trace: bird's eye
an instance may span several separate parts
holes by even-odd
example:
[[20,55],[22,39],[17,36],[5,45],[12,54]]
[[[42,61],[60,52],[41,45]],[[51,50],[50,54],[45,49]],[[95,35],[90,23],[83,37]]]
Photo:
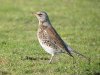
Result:
[[43,14],[38,14],[40,16]]

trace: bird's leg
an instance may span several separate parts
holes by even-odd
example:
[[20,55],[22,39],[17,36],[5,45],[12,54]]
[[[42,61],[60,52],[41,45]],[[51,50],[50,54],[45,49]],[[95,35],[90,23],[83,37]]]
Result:
[[50,58],[49,62],[50,64],[53,58],[54,54],[52,54],[51,58]]

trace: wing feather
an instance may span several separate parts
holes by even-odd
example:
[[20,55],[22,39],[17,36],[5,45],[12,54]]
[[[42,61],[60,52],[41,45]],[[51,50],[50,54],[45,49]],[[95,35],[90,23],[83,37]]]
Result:
[[45,31],[48,35],[50,37],[48,37],[53,44],[62,50],[63,50],[67,51],[70,56],[72,56],[71,53],[71,52],[68,48],[68,47],[65,43],[61,38],[58,33],[57,33],[53,27],[48,27]]

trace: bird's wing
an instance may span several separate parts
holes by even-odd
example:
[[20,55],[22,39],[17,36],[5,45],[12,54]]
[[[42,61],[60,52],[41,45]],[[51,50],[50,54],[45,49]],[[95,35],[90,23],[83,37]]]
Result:
[[68,48],[67,46],[61,38],[54,28],[51,26],[52,27],[48,27],[45,31],[48,35],[48,37],[52,43],[60,49],[62,50],[66,50],[68,53],[68,54],[72,56],[71,53],[71,52]]

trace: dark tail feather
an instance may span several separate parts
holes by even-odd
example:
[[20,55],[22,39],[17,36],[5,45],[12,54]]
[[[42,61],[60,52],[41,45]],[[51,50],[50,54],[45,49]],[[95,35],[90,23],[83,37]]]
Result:
[[67,48],[69,52],[67,52],[71,54],[69,55],[73,57],[72,52],[77,54],[87,59],[89,58],[84,55],[74,50],[69,46],[67,46]]
[[84,55],[74,50],[73,51],[73,52],[85,58],[86,60],[87,58],[88,64],[89,66],[91,63],[91,58],[87,57]]
[[74,57],[70,51],[67,51],[68,55],[74,58]]
[[72,51],[77,54],[78,54],[78,55],[83,57],[89,60],[89,58],[82,54],[74,50]]
[[67,50],[68,54],[74,58],[74,55],[73,57],[72,52],[78,54],[78,55],[83,57],[88,60],[89,60],[91,59],[82,54],[74,50],[69,46],[67,46]]

